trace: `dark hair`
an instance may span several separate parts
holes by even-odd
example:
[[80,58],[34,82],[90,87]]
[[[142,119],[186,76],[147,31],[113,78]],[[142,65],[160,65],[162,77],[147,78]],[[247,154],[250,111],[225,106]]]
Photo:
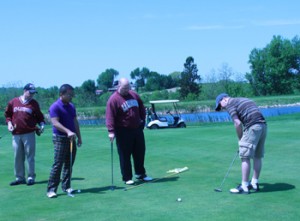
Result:
[[67,84],[63,84],[60,88],[59,90],[59,94],[62,95],[66,94],[69,90],[73,91],[74,89],[71,85]]

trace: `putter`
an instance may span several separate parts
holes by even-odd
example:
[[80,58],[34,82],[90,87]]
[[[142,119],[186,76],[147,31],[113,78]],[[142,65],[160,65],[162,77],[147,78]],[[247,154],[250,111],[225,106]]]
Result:
[[220,184],[219,188],[215,188],[214,191],[218,192],[222,192],[222,189],[221,189],[226,179],[227,178],[230,171],[239,153],[239,152],[238,150],[234,157],[230,165],[224,178],[223,179],[222,183]]
[[115,189],[114,184],[114,177],[113,170],[114,172],[113,165],[113,141],[111,141],[111,188],[109,188],[113,191]]
[[72,158],[73,148],[73,138],[71,138],[70,141],[70,186],[69,190],[71,190],[67,192],[68,194],[68,196],[73,197],[75,196],[72,194],[71,182],[72,176],[72,162],[73,156]]

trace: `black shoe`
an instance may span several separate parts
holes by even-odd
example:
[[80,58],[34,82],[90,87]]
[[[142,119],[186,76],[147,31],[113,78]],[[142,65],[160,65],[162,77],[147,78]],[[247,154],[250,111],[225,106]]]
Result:
[[33,179],[29,179],[27,183],[28,186],[36,184],[35,183],[35,181]]
[[239,184],[236,188],[230,189],[230,193],[237,194],[249,194],[250,192],[248,188],[248,186],[246,190],[243,189],[241,184]]
[[11,181],[10,186],[13,186],[22,184],[26,184],[26,181],[24,180],[16,180],[12,182]]
[[258,183],[254,184],[252,184],[250,183],[248,187],[248,189],[254,191],[252,192],[257,192],[261,189],[260,188]]

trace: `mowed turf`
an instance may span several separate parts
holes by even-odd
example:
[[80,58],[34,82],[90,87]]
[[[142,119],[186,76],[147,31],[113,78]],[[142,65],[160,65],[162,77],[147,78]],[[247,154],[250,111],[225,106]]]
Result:
[[[82,190],[72,198],[63,193],[60,186],[57,199],[50,199],[46,197],[46,186],[53,159],[53,148],[51,140],[51,127],[47,125],[45,134],[37,138],[36,166],[37,182],[33,187],[24,185],[11,187],[9,183],[14,179],[13,172],[13,151],[11,145],[11,134],[6,134],[0,141],[0,220],[37,220],[41,221],[48,220],[119,220],[152,220],[156,221],[185,220],[273,220],[298,220],[300,216],[299,205],[300,194],[298,188],[300,181],[299,175],[300,143],[299,135],[300,121],[300,114],[268,118],[268,136],[266,144],[266,152],[261,179],[261,192],[248,195],[234,195],[229,193],[229,189],[240,183],[240,162],[237,158],[222,188],[223,192],[215,192],[214,189],[219,187],[237,150],[237,140],[234,128],[231,123],[210,123],[199,125],[190,125],[183,129],[145,130],[147,149],[145,166],[149,175],[155,178],[161,178],[167,175],[166,171],[187,166],[189,170],[180,174],[143,185],[124,192],[125,185],[121,180],[117,151],[114,145],[114,183],[116,187],[115,191],[110,191],[111,179],[111,164],[110,145],[105,127],[82,127],[83,146],[79,149],[73,171],[72,188]],[[6,129],[3,125],[0,129],[4,134]],[[183,200],[177,203],[178,198]]]

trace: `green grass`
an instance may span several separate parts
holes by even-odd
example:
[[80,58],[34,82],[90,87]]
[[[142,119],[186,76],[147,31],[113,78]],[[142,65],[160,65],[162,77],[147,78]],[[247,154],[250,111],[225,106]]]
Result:
[[[124,185],[121,179],[116,148],[114,152],[114,178],[117,188],[114,192],[109,189],[111,181],[110,145],[108,141],[106,128],[102,127],[82,127],[83,145],[78,151],[72,182],[73,188],[82,190],[73,199],[62,193],[59,187],[57,199],[47,199],[46,194],[46,185],[53,159],[53,147],[51,141],[51,127],[47,126],[45,134],[37,138],[36,168],[37,176],[37,184],[29,187],[25,185],[10,187],[9,182],[13,180],[13,151],[11,145],[11,137],[9,133],[0,140],[0,161],[1,165],[0,178],[0,220],[34,220],[38,221],[51,220],[86,220],[90,221],[99,220],[152,220],[157,221],[196,220],[241,220],[245,221],[262,220],[297,220],[300,215],[298,208],[300,194],[297,189],[300,182],[299,174],[300,142],[299,136],[300,120],[300,114],[295,114],[268,119],[268,135],[263,170],[261,176],[262,192],[246,195],[233,195],[228,192],[230,188],[235,187],[241,180],[239,159],[235,162],[229,175],[223,186],[223,192],[219,193],[213,191],[221,183],[237,149],[237,140],[232,123],[211,123],[188,127],[184,129],[145,130],[147,148],[146,161],[145,165],[149,175],[155,178],[160,178],[166,175],[166,171],[174,168],[188,166],[189,170],[176,176],[149,183],[127,191],[123,191]],[[175,201],[178,197],[182,198],[182,202]],[[0,127],[1,132],[5,131],[6,127]]]

